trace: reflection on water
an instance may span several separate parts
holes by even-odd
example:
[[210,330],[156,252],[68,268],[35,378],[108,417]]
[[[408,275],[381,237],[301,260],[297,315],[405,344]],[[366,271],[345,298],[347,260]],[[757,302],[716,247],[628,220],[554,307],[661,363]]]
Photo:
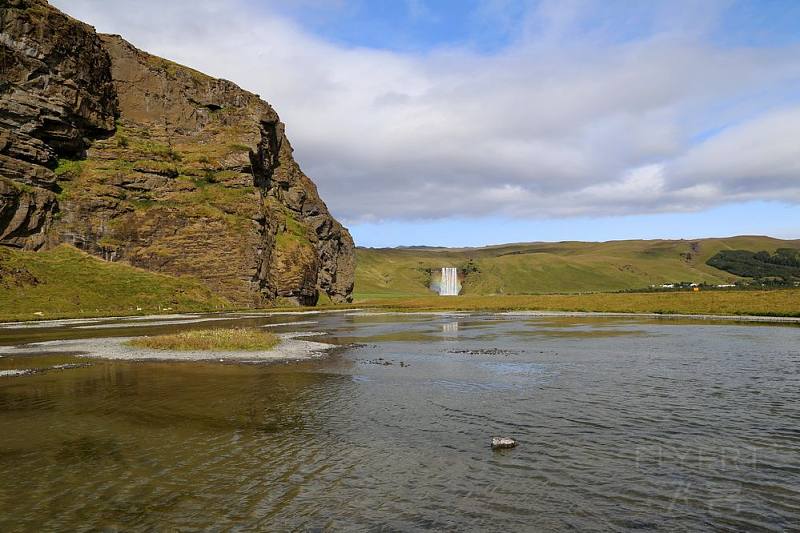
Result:
[[[254,317],[223,321],[219,325],[276,325],[275,331],[327,331],[324,340],[346,346],[322,360],[276,365],[91,361],[91,366],[57,371],[56,365],[86,360],[69,355],[31,354],[0,358],[2,369],[41,368],[40,374],[0,379],[0,531],[95,528],[131,530],[256,528],[269,530],[331,528],[485,530],[791,530],[800,522],[800,404],[800,328],[615,319],[423,315],[401,317],[350,314],[304,316]],[[124,327],[126,321],[104,322],[115,327],[82,329],[66,323],[53,328],[0,329],[0,344],[92,336],[147,334],[209,324]],[[517,449],[494,452],[488,447],[491,435],[511,435],[521,442]]]

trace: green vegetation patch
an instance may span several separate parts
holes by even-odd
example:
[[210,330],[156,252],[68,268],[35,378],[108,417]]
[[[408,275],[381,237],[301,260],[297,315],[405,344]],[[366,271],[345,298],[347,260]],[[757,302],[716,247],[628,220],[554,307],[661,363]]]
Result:
[[44,252],[32,252],[0,247],[0,320],[30,320],[40,318],[58,318],[68,316],[101,316],[117,314],[147,314],[168,310],[188,312],[226,309],[232,307],[229,301],[216,295],[200,281],[186,277],[176,277],[150,272],[121,263],[107,262],[66,245]]
[[127,342],[127,345],[135,347],[161,350],[182,351],[255,351],[270,350],[278,344],[280,338],[269,332],[251,328],[212,329],[185,331],[179,333],[135,338]]
[[230,150],[234,152],[250,152],[250,147],[246,145],[239,143],[231,143],[229,146]]
[[83,165],[81,160],[73,160],[61,157],[63,158],[59,158],[57,166],[54,170],[56,176],[61,177],[68,175],[73,177],[77,177],[81,175],[83,171]]
[[754,252],[745,250],[722,250],[708,260],[707,264],[716,268],[729,272],[738,276],[760,279],[771,278],[781,278],[785,283],[800,279],[800,249],[786,248],[779,248],[776,252],[771,254],[767,251]]
[[0,181],[13,188],[20,192],[33,193],[35,189],[34,187],[24,183],[19,182],[0,176]]
[[277,235],[278,247],[286,247],[310,245],[307,227],[302,223],[294,218],[289,211],[284,209],[284,221],[285,231],[280,231]]
[[172,61],[148,54],[147,57],[147,62],[151,67],[162,71],[174,78],[181,73],[187,74],[199,83],[203,83],[214,80],[208,75],[196,70],[174,62]]

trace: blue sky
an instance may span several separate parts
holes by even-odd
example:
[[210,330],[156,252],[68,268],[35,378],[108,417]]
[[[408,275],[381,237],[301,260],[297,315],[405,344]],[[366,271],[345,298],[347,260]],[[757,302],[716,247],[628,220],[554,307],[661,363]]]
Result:
[[[543,3],[521,0],[484,1],[480,0],[420,0],[328,2],[324,1],[274,2],[253,0],[252,4],[258,9],[275,10],[302,25],[310,31],[332,41],[351,46],[415,52],[426,51],[445,46],[469,46],[485,52],[494,52],[511,44],[523,34],[526,14]],[[713,0],[677,1],[653,9],[655,2],[636,0],[599,0],[592,2],[581,2],[578,7],[587,13],[577,30],[586,33],[607,28],[617,40],[626,40],[647,35],[658,30],[663,18],[669,18],[669,12],[687,10],[718,13],[709,23],[709,37],[722,45],[776,46],[800,41],[800,3],[795,0],[766,0],[717,2]]]
[[332,212],[350,228],[358,244],[368,246],[423,245],[476,245],[518,241],[592,240],[755,234],[800,238],[800,41],[800,2],[793,0],[603,0],[399,0],[395,1],[339,0],[177,0],[167,3],[155,0],[53,0],[54,5],[106,32],[119,33],[144,49],[227,79],[263,96],[281,115],[301,166],[317,184]]
[[555,218],[536,220],[512,219],[497,217],[407,221],[388,221],[360,224],[352,229],[361,247],[378,247],[408,245],[467,247],[517,242],[566,241],[598,241],[636,239],[688,239],[742,235],[768,235],[779,238],[796,239],[800,234],[800,207],[778,202],[754,202],[745,204],[733,204],[691,213],[592,217]]
[[[470,46],[485,52],[497,51],[511,42],[516,31],[514,21],[519,20],[525,10],[524,2],[507,2],[503,9],[503,18],[498,18],[484,2],[468,0],[443,0],[432,2],[402,1],[379,2],[374,1],[334,2],[301,2],[288,5],[277,5],[279,12],[301,24],[309,30],[322,37],[346,46],[386,49],[407,52],[422,52],[444,46]],[[256,1],[256,5],[272,7],[269,3]]]

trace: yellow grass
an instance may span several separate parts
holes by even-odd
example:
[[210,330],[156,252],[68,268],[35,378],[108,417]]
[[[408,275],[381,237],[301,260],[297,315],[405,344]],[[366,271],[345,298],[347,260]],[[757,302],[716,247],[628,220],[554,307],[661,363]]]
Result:
[[373,299],[358,303],[360,307],[383,308],[398,310],[434,310],[495,311],[520,310],[610,312],[643,313],[737,315],[800,316],[800,289],[765,291],[722,291],[631,293],[611,293],[489,296],[463,296],[451,297],[429,296],[413,298]]
[[234,328],[226,329],[221,328],[217,329],[195,330],[165,335],[140,337],[132,340],[126,344],[135,347],[161,350],[184,351],[255,351],[268,350],[276,346],[279,341],[278,337],[269,332],[250,328]]

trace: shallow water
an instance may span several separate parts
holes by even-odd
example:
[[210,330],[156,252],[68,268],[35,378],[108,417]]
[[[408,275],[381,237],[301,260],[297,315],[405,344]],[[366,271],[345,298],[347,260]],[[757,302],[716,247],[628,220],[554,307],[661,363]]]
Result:
[[[125,319],[90,322],[111,327],[81,328],[86,322],[34,328],[0,327],[0,344],[92,337],[128,336],[200,327],[279,324],[270,331],[325,331],[320,340],[343,345],[324,359],[273,365],[103,361],[37,351],[0,358],[0,369],[39,369],[39,373],[0,379],[0,530],[296,529],[475,530],[794,530],[800,522],[800,327],[612,318],[538,318],[491,315],[375,315],[356,313],[256,316],[213,322],[149,325]],[[510,435],[521,441],[518,448],[493,453],[488,444],[492,435]],[[91,366],[54,370],[55,365],[89,362]]]

